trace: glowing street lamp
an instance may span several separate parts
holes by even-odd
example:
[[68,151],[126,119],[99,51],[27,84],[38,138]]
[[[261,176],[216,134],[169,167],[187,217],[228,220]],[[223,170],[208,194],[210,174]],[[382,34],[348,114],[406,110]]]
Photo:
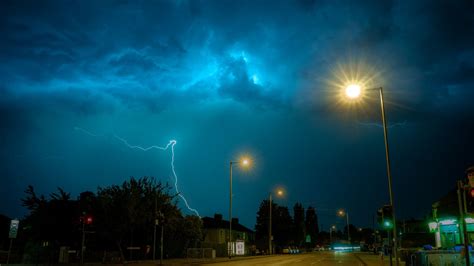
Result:
[[[272,252],[272,193],[269,193],[269,231],[269,242],[268,247],[269,245],[269,253],[271,256]],[[279,197],[283,197],[284,193],[283,189],[280,188],[276,190],[276,195]]]
[[361,88],[360,85],[356,84],[352,84],[348,86],[347,85],[345,92],[346,94],[349,98],[354,99],[359,97],[361,92]]
[[277,193],[278,196],[283,196],[284,192],[282,189],[278,189],[276,193]]
[[349,222],[349,216],[348,212],[343,209],[339,209],[341,210],[338,210],[337,214],[339,215],[337,216],[343,217],[345,216],[346,217],[347,229],[348,240],[351,245],[352,246],[351,242]]
[[233,258],[232,257],[232,207],[232,170],[233,164],[239,164],[246,168],[251,166],[251,162],[250,158],[246,157],[242,157],[239,161],[230,161],[230,184],[229,205],[229,236],[228,251],[229,259]]
[[[388,185],[390,201],[390,204],[392,208],[393,226],[393,237],[394,255],[396,259],[396,265],[398,266],[397,236],[396,222],[393,197],[391,169],[389,153],[388,134],[386,123],[385,110],[384,105],[383,88],[381,87],[376,88],[364,89],[364,91],[371,91],[378,90],[379,92],[381,108],[381,112],[384,134],[385,150],[387,171]],[[354,83],[347,86],[345,90],[347,97],[351,99],[355,99],[359,97],[361,93],[362,89],[361,85]]]

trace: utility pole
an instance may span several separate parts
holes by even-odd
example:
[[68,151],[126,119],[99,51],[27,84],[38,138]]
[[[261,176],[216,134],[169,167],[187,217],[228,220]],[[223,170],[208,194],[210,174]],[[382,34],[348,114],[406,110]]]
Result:
[[232,167],[233,163],[231,160],[230,165],[230,174],[229,179],[230,183],[229,204],[229,234],[228,253],[229,259],[233,258],[232,257]]
[[10,243],[8,252],[6,264],[8,265],[9,263],[11,252],[13,240],[13,238],[10,238]]
[[469,243],[468,245],[469,238],[468,238],[466,222],[464,217],[464,213],[462,205],[464,204],[465,207],[465,202],[466,201],[462,202],[461,197],[461,190],[465,194],[463,182],[462,181],[458,181],[458,187],[457,191],[459,208],[460,214],[461,224],[462,222],[463,239],[464,249],[466,262],[466,266],[470,266],[470,260]]
[[333,236],[332,235],[334,230],[335,232],[335,225],[331,225],[333,226],[330,226],[330,245],[332,245],[333,240]]
[[350,213],[346,212],[346,216],[347,228],[348,241],[351,246],[352,252],[353,250],[353,249],[350,233],[350,229],[349,218],[349,214]]
[[82,236],[81,253],[81,265],[84,265],[84,259],[85,243],[85,216],[83,216],[82,219]]
[[163,265],[163,248],[164,230],[164,215],[160,210],[159,214],[161,226],[161,231],[160,248],[160,265]]
[[272,253],[272,195],[270,192],[269,197],[269,237],[268,243],[269,249],[269,255],[273,254]]

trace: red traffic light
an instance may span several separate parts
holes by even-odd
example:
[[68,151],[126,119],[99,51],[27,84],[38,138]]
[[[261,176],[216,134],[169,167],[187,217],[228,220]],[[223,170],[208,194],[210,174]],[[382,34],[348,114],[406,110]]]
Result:
[[81,222],[85,223],[83,224],[87,224],[89,225],[93,223],[93,217],[90,215],[85,215],[87,216],[82,216],[81,218]]
[[471,188],[470,190],[470,194],[471,198],[474,198],[474,188]]

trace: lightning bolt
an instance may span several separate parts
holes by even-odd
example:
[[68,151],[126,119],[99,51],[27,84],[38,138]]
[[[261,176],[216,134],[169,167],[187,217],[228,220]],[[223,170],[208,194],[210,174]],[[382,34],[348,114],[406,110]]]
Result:
[[[175,180],[174,185],[176,193],[184,202],[188,210],[196,214],[200,218],[199,212],[195,209],[190,207],[186,199],[179,190],[178,185],[178,177],[176,173],[174,164],[175,160],[175,153],[174,148],[177,143],[177,140],[170,140],[168,144],[164,147],[153,145],[148,147],[144,147],[136,145],[131,145],[127,140],[120,137],[114,134],[114,137],[121,142],[126,146],[131,149],[137,149],[145,152],[150,150],[155,149],[166,151],[171,147],[171,167],[174,179]],[[74,127],[74,129],[82,132],[88,135],[95,137],[101,137],[105,135],[100,135],[92,133],[91,132],[79,127]]]
[[105,135],[100,135],[92,133],[82,128],[78,127],[74,127],[74,130],[83,132],[84,133],[90,136],[95,137],[102,137]]

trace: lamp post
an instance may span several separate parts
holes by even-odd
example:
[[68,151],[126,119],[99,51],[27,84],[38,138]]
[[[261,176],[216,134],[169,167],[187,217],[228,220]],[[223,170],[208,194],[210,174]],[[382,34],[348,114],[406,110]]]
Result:
[[159,213],[159,219],[161,227],[160,245],[160,265],[163,265],[163,251],[164,233],[164,212],[163,214],[160,210]]
[[272,253],[272,195],[273,194],[269,193],[269,235],[268,237],[269,255],[273,254]]
[[[268,242],[269,250],[269,255],[271,255],[273,250],[272,245],[272,224],[272,193],[269,193],[269,231],[268,229],[269,234],[268,239],[269,237],[269,244]],[[277,191],[277,195],[281,197],[282,195],[283,197],[283,191],[282,189],[278,189]]]
[[230,260],[232,257],[232,207],[232,172],[233,164],[237,164],[241,163],[242,165],[246,167],[250,165],[250,161],[248,158],[244,158],[239,161],[230,161],[230,174],[229,179],[230,183],[229,188],[230,188],[229,199],[229,231],[228,254]]
[[[382,86],[375,88],[364,89],[370,91],[377,91],[378,89],[380,99],[381,111],[381,116],[383,125],[385,148],[386,166],[388,182],[388,186],[390,201],[390,205],[392,206],[393,228],[393,245],[394,255],[396,259],[396,265],[399,266],[398,256],[397,245],[397,236],[396,221],[394,205],[392,185],[391,167],[389,153],[388,133],[387,129],[385,112],[383,90]],[[345,91],[347,96],[352,99],[358,98],[361,93],[361,86],[357,84],[351,84],[347,86]]]
[[82,217],[81,215],[82,227],[82,231],[81,250],[81,254],[80,265],[84,265],[84,254],[86,247],[85,248],[85,243],[86,233],[90,233],[92,232],[85,231],[86,227],[86,223],[88,225],[92,224],[93,220],[92,216],[90,215],[86,215],[86,213],[84,211]]
[[349,213],[346,211],[342,209],[338,211],[338,215],[341,217],[346,217],[347,230],[347,234],[348,240],[352,248],[352,246],[350,234],[349,217]]
[[336,226],[334,225],[333,224],[330,228],[330,243],[331,245],[333,241],[332,240],[332,232],[336,230]]

